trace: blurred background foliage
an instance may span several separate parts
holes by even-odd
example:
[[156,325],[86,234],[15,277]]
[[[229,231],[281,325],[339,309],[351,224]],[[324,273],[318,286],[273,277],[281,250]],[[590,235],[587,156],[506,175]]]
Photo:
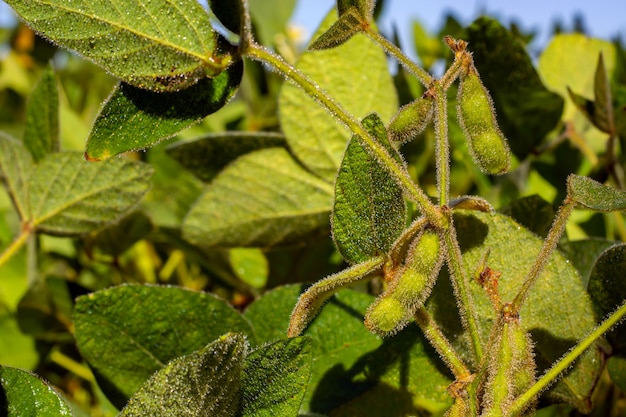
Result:
[[[208,179],[178,164],[172,142],[188,141],[208,133],[228,131],[280,132],[276,98],[284,80],[260,64],[247,61],[244,79],[235,99],[215,114],[171,140],[130,156],[151,163],[155,169],[152,188],[139,207],[119,224],[78,239],[38,236],[37,269],[29,268],[30,255],[24,250],[0,268],[0,363],[32,370],[60,388],[76,408],[76,415],[116,415],[116,411],[100,393],[88,368],[83,364],[73,342],[71,313],[74,296],[122,283],[148,283],[171,284],[216,293],[241,310],[265,290],[287,283],[315,281],[344,266],[330,239],[328,227],[298,246],[268,249],[260,248],[208,249],[193,246],[181,239],[180,223]],[[626,53],[620,40],[591,40],[555,25],[553,39],[538,57],[529,57],[524,50],[534,33],[523,33],[516,25],[506,30],[480,18],[466,29],[450,15],[437,33],[429,33],[417,22],[413,22],[413,44],[399,46],[417,56],[425,69],[436,71],[452,61],[451,53],[441,40],[444,35],[468,39],[484,83],[492,91],[500,123],[509,139],[516,158],[512,173],[498,178],[483,175],[472,163],[455,116],[455,88],[450,89],[451,195],[478,194],[540,235],[544,235],[565,193],[565,177],[570,173],[584,174],[623,189],[626,160],[623,150],[626,133]],[[22,138],[28,96],[44,69],[51,61],[59,81],[61,148],[82,150],[92,122],[116,81],[98,67],[39,38],[23,24],[0,30],[0,130]],[[297,29],[287,25],[296,0],[251,1],[254,30],[259,40],[293,64],[305,47]],[[592,101],[599,52],[603,53],[616,121],[613,132],[602,131],[572,102],[565,87]],[[592,237],[601,243],[626,239],[626,227],[622,213],[600,214],[578,211],[566,230],[569,241]],[[434,131],[430,128],[418,138],[401,148],[412,175],[430,195],[435,195]],[[0,189],[0,247],[6,247],[18,232],[20,224],[7,194]],[[422,94],[422,85],[394,62],[390,63],[401,106]],[[489,31],[500,31],[501,45],[490,45]],[[394,33],[384,34],[397,41]]]

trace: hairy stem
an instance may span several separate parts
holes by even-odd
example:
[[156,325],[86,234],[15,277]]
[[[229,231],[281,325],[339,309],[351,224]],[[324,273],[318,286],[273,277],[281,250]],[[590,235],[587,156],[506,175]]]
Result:
[[416,322],[420,327],[424,334],[431,344],[437,351],[445,363],[446,363],[456,379],[461,379],[469,375],[470,371],[449,342],[437,324],[430,316],[423,306],[417,310],[415,316]]
[[521,289],[511,304],[513,314],[519,312],[532,287],[543,271],[549,260],[551,255],[555,249],[560,238],[564,230],[568,220],[576,204],[574,201],[567,197],[559,209],[556,215],[550,230],[538,255],[534,264],[528,274]]
[[411,72],[427,89],[434,80],[431,74],[420,67],[414,62],[399,48],[382,35],[370,25],[367,25],[364,29],[364,33],[381,46],[403,66],[410,72]]
[[435,117],[436,157],[437,181],[437,186],[439,193],[439,206],[448,206],[449,196],[450,168],[449,153],[449,146],[447,126],[447,100],[445,91],[442,87],[441,83],[436,82],[435,99]]
[[608,317],[586,337],[575,346],[563,357],[557,362],[532,386],[527,391],[522,394],[511,404],[508,415],[513,416],[519,415],[524,409],[526,404],[532,401],[539,393],[545,389],[558,378],[560,374],[568,369],[573,363],[580,356],[599,338],[619,322],[626,314],[626,302],[624,302],[617,310]]
[[250,58],[272,66],[277,71],[300,87],[338,120],[348,127],[350,131],[359,137],[363,144],[389,171],[394,179],[400,184],[407,194],[407,198],[415,202],[421,211],[433,225],[441,225],[443,221],[442,215],[436,206],[431,203],[428,197],[413,181],[403,165],[397,162],[361,125],[357,120],[314,83],[304,74],[286,62],[282,58],[263,47],[254,43],[246,44],[243,54]]

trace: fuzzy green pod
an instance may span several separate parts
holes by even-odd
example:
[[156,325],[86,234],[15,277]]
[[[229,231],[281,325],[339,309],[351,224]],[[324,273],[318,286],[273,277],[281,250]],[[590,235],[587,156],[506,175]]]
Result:
[[401,107],[393,117],[388,127],[389,139],[393,142],[403,143],[412,140],[424,131],[433,118],[434,110],[434,100],[430,95],[425,95]]
[[388,335],[394,333],[406,323],[407,319],[407,312],[403,305],[397,300],[389,296],[384,297],[379,297],[375,302],[371,304],[366,313],[365,320],[365,324],[368,329],[373,332],[380,335]]
[[473,64],[469,64],[460,78],[457,101],[457,115],[459,123],[463,130],[468,141],[470,151],[475,162],[483,172],[493,175],[505,174],[510,168],[510,152],[507,141],[497,125],[493,103],[491,97],[481,81],[477,71]]
[[[496,333],[493,337],[488,356],[490,359],[485,393],[483,399],[484,411],[480,417],[498,417],[507,415],[507,411],[513,400],[531,386],[535,381],[535,364],[533,352],[533,345],[529,335],[522,327],[517,318],[505,318],[498,321],[496,325]],[[532,414],[534,405],[529,405],[523,415]]]

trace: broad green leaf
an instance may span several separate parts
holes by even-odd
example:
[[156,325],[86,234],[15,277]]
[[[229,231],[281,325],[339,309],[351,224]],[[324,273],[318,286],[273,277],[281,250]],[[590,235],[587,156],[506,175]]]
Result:
[[[601,318],[614,311],[626,298],[626,290],[624,272],[626,265],[626,244],[619,244],[606,249],[598,258],[594,264],[589,278],[588,291],[593,301],[598,318]],[[618,328],[619,332],[623,332],[623,328]]]
[[600,211],[613,211],[626,209],[626,192],[600,183],[587,177],[580,176],[572,174],[568,178],[567,183],[568,197],[584,208]]
[[[0,302],[0,333],[2,336],[0,339],[0,363],[8,366],[12,366],[27,369],[34,369],[39,360],[39,355],[36,349],[34,338],[21,332],[15,317],[12,313],[4,304]],[[5,288],[3,278],[3,289]]]
[[29,218],[30,211],[29,190],[29,182],[28,178],[34,168],[34,164],[32,156],[22,143],[0,132],[0,177],[21,219],[24,220]]
[[[485,87],[489,90],[493,99],[498,120],[500,127],[507,138],[512,151],[521,160],[554,129],[560,120],[563,108],[563,99],[546,88],[535,69],[523,43],[494,19],[481,17],[467,29],[469,48],[473,54],[474,61]],[[539,112],[542,117],[536,117]]]
[[232,98],[240,83],[243,71],[243,61],[239,61],[214,78],[204,78],[196,84],[183,90],[172,92],[155,92],[143,90],[125,83],[118,84],[104,106],[97,118],[87,141],[85,155],[88,160],[101,160],[126,151],[144,149],[175,135],[210,114],[220,109]]
[[[368,295],[342,289],[325,306],[317,317],[309,326],[304,334],[313,338],[313,364],[311,378],[301,412],[313,412],[328,415],[362,416],[423,415],[427,411],[433,414],[447,409],[452,402],[446,391],[446,387],[452,382],[437,354],[430,348],[417,327],[412,325],[395,336],[384,341],[368,332],[362,323],[365,311],[374,298]],[[284,338],[291,312],[301,290],[299,286],[285,286],[271,291],[249,306],[244,315],[252,322],[260,343]]]
[[306,337],[283,339],[274,343],[259,348],[251,352],[246,358],[243,370],[241,384],[242,388],[241,417],[253,417],[296,416],[308,385],[312,363],[312,344],[310,338]]
[[[362,117],[375,111],[384,122],[388,121],[397,109],[397,94],[390,74],[384,52],[379,46],[362,34],[357,34],[344,44],[336,48],[320,51],[308,51],[302,54],[295,66],[307,75],[355,117]],[[342,126],[313,99],[300,89],[290,83],[284,83],[279,98],[279,110],[282,128],[290,147],[294,153],[312,172],[329,181],[333,181],[341,162],[347,144],[351,134]],[[336,21],[336,14],[333,10],[326,18],[314,36],[315,38],[326,31]],[[352,77],[348,74],[359,74]]]
[[244,363],[246,344],[242,334],[230,333],[203,348],[186,356],[174,360],[152,375],[133,396],[120,414],[121,417],[142,417],[149,416],[160,417],[193,416],[235,416],[239,403],[241,374]]
[[115,76],[135,86],[160,91],[173,91],[192,85],[202,78],[216,76],[230,64],[232,58],[218,41],[217,33],[213,31],[209,15],[196,0],[158,0],[149,2],[134,0],[120,2],[116,0],[96,0],[88,2],[77,2],[69,0],[32,1],[18,0],[6,1],[33,29],[62,46],[74,50],[104,68]]
[[183,235],[192,243],[202,246],[225,246],[229,247],[248,246],[271,246],[295,243],[327,226],[331,203],[332,187],[327,183],[312,175],[299,166],[287,151],[281,148],[271,148],[250,153],[241,157],[221,172],[209,186],[192,208],[183,223]]
[[121,408],[132,394],[156,371],[162,368],[171,360],[199,349],[226,332],[239,332],[253,336],[250,326],[244,318],[225,302],[212,295],[174,287],[127,285],[100,291],[77,299],[74,313],[75,333],[77,345],[81,353],[104,384],[100,384],[114,404]]
[[607,368],[612,381],[623,391],[626,391],[626,358],[622,355],[617,355],[609,358],[607,362]]
[[[585,97],[594,97],[594,75],[599,54],[602,53],[606,70],[610,80],[616,67],[616,48],[611,42],[588,37],[582,34],[575,33],[573,34],[559,34],[554,36],[549,44],[540,56],[538,70],[546,87],[564,97],[567,97],[567,86],[575,92]],[[571,120],[574,116],[577,110],[572,102],[566,101],[562,119]]]
[[[591,302],[575,269],[558,251],[550,259],[544,271],[533,287],[520,313],[522,327],[530,331],[535,344],[535,355],[539,374],[560,357],[595,326],[595,318]],[[543,241],[511,219],[503,215],[460,210],[455,213],[454,220],[466,270],[473,274],[488,250],[487,266],[501,274],[497,284],[503,302],[511,301],[518,292],[535,260],[533,256],[539,253]],[[591,347],[576,363],[545,395],[557,400],[572,403],[582,410],[587,409],[591,392],[602,367],[602,360],[596,347]],[[466,335],[461,329],[455,301],[448,279],[441,276],[427,304],[429,310],[460,352],[471,352]],[[488,295],[475,281],[470,286],[479,321],[479,326],[483,340],[486,344],[496,314]]]
[[265,45],[272,46],[276,43],[276,35],[285,32],[289,20],[296,6],[296,0],[248,0],[249,8],[260,42]]
[[[335,200],[331,219],[333,238],[342,256],[350,263],[359,263],[375,256],[385,254],[404,229],[407,221],[407,211],[402,189],[379,162],[362,147],[359,138],[355,136],[349,141],[335,184]],[[401,165],[401,158],[389,143],[384,124],[374,113],[362,120],[362,124],[366,130],[382,144]]]
[[269,267],[267,259],[262,251],[257,248],[234,248],[228,251],[229,260],[232,268],[238,278],[253,288],[262,289],[266,286],[269,272]]
[[552,205],[536,194],[515,200],[499,210],[503,214],[511,217],[528,229],[539,236],[545,238],[550,230],[556,211]]
[[317,50],[330,49],[338,46],[344,43],[361,30],[362,19],[357,9],[353,7],[340,15],[337,21],[325,32],[315,39],[315,41],[309,45],[308,50]]
[[6,417],[57,417],[66,416],[70,417],[73,415],[71,409],[56,391],[48,384],[32,373],[19,369],[0,365],[0,408]]
[[59,102],[57,84],[54,72],[49,65],[44,71],[41,77],[30,96],[27,109],[25,130],[24,135],[24,143],[32,155],[34,160],[38,161],[51,152],[58,151],[59,145]]
[[252,151],[272,147],[286,147],[286,142],[283,134],[259,132],[234,132],[212,133],[188,142],[177,142],[167,148],[167,153],[184,167],[205,182],[212,180],[222,169],[239,157]]
[[584,286],[587,286],[591,272],[597,260],[604,251],[610,247],[615,245],[616,241],[611,241],[600,238],[590,238],[585,240],[569,241],[560,244],[559,248],[570,261],[577,270],[582,280]]
[[117,159],[97,164],[84,161],[80,153],[70,152],[49,154],[43,159],[29,177],[31,209],[30,220],[39,232],[61,235],[77,235],[86,233],[116,221],[127,211],[137,204],[149,186],[149,180],[153,169],[146,164],[121,159]]

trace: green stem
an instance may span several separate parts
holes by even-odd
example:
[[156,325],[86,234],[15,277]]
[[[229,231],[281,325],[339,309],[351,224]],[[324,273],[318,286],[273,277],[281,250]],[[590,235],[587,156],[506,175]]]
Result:
[[16,254],[19,249],[25,244],[28,238],[31,234],[29,228],[22,228],[22,230],[15,240],[0,254],[0,266],[7,262],[10,258]]
[[471,340],[477,363],[481,363],[483,355],[482,344],[478,323],[477,314],[469,289],[470,284],[469,277],[463,265],[462,255],[453,224],[452,224],[443,232],[446,248],[448,265],[456,298],[458,300],[459,310],[464,327],[468,330]]
[[417,77],[420,82],[427,88],[428,88],[435,79],[429,73],[420,67],[414,62],[399,48],[388,40],[370,25],[369,25],[364,28],[364,33],[381,46],[402,65],[410,72]]
[[443,220],[442,216],[438,208],[431,203],[428,197],[413,181],[403,165],[399,163],[363,128],[359,122],[325,92],[304,74],[286,62],[279,56],[261,46],[250,42],[243,51],[243,55],[261,62],[270,65],[284,76],[292,81],[318,102],[332,115],[338,120],[347,126],[349,130],[359,137],[362,142],[383,165],[387,167],[391,174],[407,193],[407,197],[418,205],[419,209],[429,220],[433,225],[441,225]]
[[437,351],[441,357],[448,366],[456,379],[461,379],[470,375],[470,371],[449,342],[437,324],[430,316],[423,306],[417,310],[415,317],[416,321],[426,337]]
[[519,312],[532,287],[546,266],[564,230],[568,220],[576,204],[576,203],[567,197],[559,209],[556,215],[550,230],[538,255],[534,264],[528,274],[521,289],[513,301],[511,307],[514,314]]
[[521,413],[524,409],[526,404],[532,401],[538,394],[549,386],[560,374],[568,369],[578,357],[582,355],[594,342],[619,322],[626,314],[626,301],[619,308],[606,319],[586,337],[582,340],[563,357],[548,370],[535,384],[513,401],[509,409],[508,415],[515,416]]
[[449,152],[449,147],[447,125],[448,114],[447,113],[447,99],[446,94],[440,82],[436,82],[435,105],[435,126],[436,150],[437,187],[439,191],[439,206],[448,206],[449,196],[450,169]]

